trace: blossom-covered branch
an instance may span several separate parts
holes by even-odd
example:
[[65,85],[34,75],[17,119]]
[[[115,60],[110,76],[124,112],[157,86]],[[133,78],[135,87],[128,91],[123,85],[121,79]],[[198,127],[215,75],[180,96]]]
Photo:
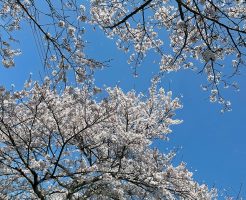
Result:
[[[94,23],[99,24],[111,38],[117,38],[117,44],[119,48],[127,52],[131,51],[129,62],[139,65],[144,57],[148,56],[148,51],[152,49],[156,51],[160,56],[160,74],[176,71],[183,68],[189,68],[206,74],[208,83],[202,87],[205,89],[217,90],[216,95],[211,95],[210,99],[213,102],[217,101],[223,105],[226,110],[230,109],[229,103],[224,100],[220,92],[221,88],[225,88],[230,87],[239,89],[232,77],[239,74],[242,67],[245,66],[245,55],[246,37],[245,21],[246,5],[244,1],[216,1],[191,0],[187,1],[179,0],[174,1],[168,0],[163,1],[157,0],[140,2],[132,0],[125,0],[123,1],[92,1],[91,15]],[[166,39],[169,34],[169,41]],[[164,37],[160,33],[164,33]],[[230,64],[227,63],[230,59]]]
[[181,104],[177,98],[172,99],[171,92],[165,92],[162,88],[157,90],[154,84],[150,89],[148,97],[139,95],[132,91],[125,94],[120,88],[107,88],[108,97],[98,102],[94,101],[94,93],[86,88],[76,88],[68,87],[61,93],[50,89],[50,81],[46,79],[46,83],[42,86],[35,82],[30,89],[12,92],[1,90],[0,119],[0,179],[1,183],[0,188],[1,199],[89,199],[140,199],[144,198],[151,199],[174,199],[178,197],[182,199],[212,199],[216,194],[214,190],[209,191],[205,185],[200,185],[193,181],[191,172],[187,171],[184,162],[177,166],[171,164],[174,152],[164,154],[150,147],[153,139],[157,138],[167,140],[171,125],[179,124],[181,120],[173,119],[175,110],[181,108]]

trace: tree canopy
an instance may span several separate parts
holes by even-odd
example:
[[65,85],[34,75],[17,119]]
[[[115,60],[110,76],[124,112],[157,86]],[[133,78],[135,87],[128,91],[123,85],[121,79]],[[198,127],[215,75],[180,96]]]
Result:
[[[175,110],[182,108],[181,100],[172,97],[172,92],[156,87],[163,74],[182,69],[191,69],[206,76],[208,83],[202,88],[211,91],[210,102],[218,102],[223,105],[223,110],[230,110],[230,102],[224,99],[221,89],[230,87],[239,89],[233,78],[239,74],[245,63],[246,3],[242,1],[226,0],[184,0],[149,0],[142,1],[130,0],[114,1],[102,0],[93,0],[81,3],[74,0],[51,1],[47,0],[38,1],[32,0],[0,0],[0,37],[2,64],[5,68],[15,67],[14,58],[22,53],[17,44],[22,39],[15,36],[27,23],[34,35],[39,56],[46,71],[47,77],[40,81],[29,79],[21,91],[9,91],[4,87],[0,87],[0,199],[150,199],[195,199],[208,200],[217,198],[216,189],[208,187],[193,180],[192,174],[183,162],[176,166],[172,163],[176,152],[163,153],[151,145],[154,139],[167,141],[172,125],[180,124],[182,120],[175,119]],[[115,40],[118,48],[129,54],[128,63],[134,66],[136,75],[141,62],[153,51],[159,55],[159,72],[154,75],[148,94],[137,94],[134,90],[124,93],[119,87],[99,88],[93,82],[95,72],[109,64],[107,62],[91,58],[85,53],[87,42],[84,35],[89,27],[100,27],[107,37]],[[102,94],[101,98],[96,98],[98,94]]]
[[246,6],[244,1],[224,0],[202,1],[204,0],[171,1],[153,0],[143,1],[125,0],[121,1],[93,0],[80,4],[75,0],[53,2],[49,0],[37,1],[23,0],[1,1],[1,31],[5,33],[1,38],[2,49],[1,50],[2,62],[5,67],[11,67],[15,65],[13,56],[20,55],[20,49],[11,49],[11,43],[20,38],[15,38],[14,31],[21,29],[23,21],[27,22],[31,27],[40,48],[39,53],[44,66],[48,68],[53,68],[53,75],[56,81],[67,81],[67,71],[72,70],[78,82],[82,82],[93,74],[95,69],[103,67],[106,63],[87,57],[84,52],[86,42],[83,36],[89,24],[101,27],[109,38],[115,38],[117,46],[125,52],[130,52],[129,63],[139,66],[142,60],[147,56],[149,51],[153,50],[160,55],[159,63],[160,67],[158,77],[165,73],[182,69],[191,69],[198,73],[205,74],[208,82],[201,88],[211,91],[210,102],[218,102],[224,106],[224,110],[230,110],[230,102],[224,99],[221,89],[230,87],[238,90],[239,86],[233,77],[240,74],[241,68],[245,66],[245,14]]

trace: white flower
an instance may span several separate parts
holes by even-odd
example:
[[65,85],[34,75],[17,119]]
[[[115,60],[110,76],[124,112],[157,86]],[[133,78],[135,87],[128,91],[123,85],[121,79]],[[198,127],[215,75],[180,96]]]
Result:
[[65,22],[61,20],[58,22],[58,26],[63,28],[64,26],[65,28]]
[[81,12],[83,12],[83,14],[86,10],[85,6],[81,4],[79,7]]
[[68,29],[68,33],[71,37],[75,37],[74,36],[76,29],[75,27],[71,26],[69,26]]
[[6,60],[8,59],[3,59],[2,62],[3,66],[7,68],[14,67],[15,65],[14,61],[12,60],[14,59]]

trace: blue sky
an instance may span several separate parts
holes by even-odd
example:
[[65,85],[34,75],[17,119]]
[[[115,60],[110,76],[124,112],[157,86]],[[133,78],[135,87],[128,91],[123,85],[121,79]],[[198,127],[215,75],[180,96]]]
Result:
[[[155,144],[163,151],[175,148],[179,148],[175,163],[182,161],[186,162],[189,169],[194,172],[195,179],[202,183],[203,181],[211,187],[215,186],[222,191],[223,187],[228,190],[227,194],[237,194],[242,183],[242,193],[246,196],[246,112],[246,87],[245,71],[237,78],[240,86],[240,92],[226,91],[226,95],[231,99],[233,111],[221,115],[219,105],[209,103],[208,97],[208,93],[201,90],[200,85],[205,82],[204,77],[188,70],[184,70],[176,73],[167,74],[163,79],[161,85],[167,90],[172,89],[174,96],[180,96],[184,106],[183,109],[177,112],[177,118],[185,120],[182,124],[174,127],[169,142],[156,142]],[[158,71],[158,65],[151,62],[155,59],[158,63],[158,58],[152,53],[146,58],[141,67],[138,67],[139,77],[135,79],[132,75],[133,71],[126,61],[129,56],[118,50],[115,45],[113,40],[107,39],[97,28],[96,31],[90,31],[87,38],[90,42],[87,47],[87,53],[92,57],[104,60],[113,59],[104,70],[96,74],[96,84],[110,86],[119,85],[124,91],[128,91],[134,88],[139,92],[146,92],[150,82],[150,78]],[[18,35],[20,42],[20,47],[23,51],[23,55],[17,58],[17,66],[12,69],[4,69],[1,65],[0,70],[0,85],[4,85],[9,87],[13,82],[17,89],[21,89],[30,72],[33,72],[33,79],[39,79],[39,72],[43,74],[43,67],[36,52],[36,47],[32,36],[27,29]]]

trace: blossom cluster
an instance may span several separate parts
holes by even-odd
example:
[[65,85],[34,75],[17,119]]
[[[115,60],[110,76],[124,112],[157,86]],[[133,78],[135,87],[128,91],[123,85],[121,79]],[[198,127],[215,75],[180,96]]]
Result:
[[[131,52],[129,63],[139,64],[146,55],[148,51],[153,49],[161,56],[160,67],[160,72],[167,72],[176,71],[183,68],[187,69],[198,70],[206,75],[208,83],[205,85],[211,90],[221,88],[225,84],[234,88],[231,82],[231,77],[239,74],[241,67],[245,65],[245,56],[246,36],[245,12],[246,6],[245,2],[239,1],[199,1],[193,0],[185,2],[181,1],[176,1],[176,6],[173,1],[167,0],[163,1],[157,0],[153,0],[142,2],[131,0],[125,0],[118,2],[102,0],[100,1],[94,0],[92,3],[91,13],[92,17],[92,22],[99,24],[109,37],[118,39],[116,43],[120,49]],[[229,57],[232,61],[231,65],[224,59]],[[227,68],[231,68],[231,70],[224,69],[223,66]],[[216,97],[222,99],[222,95]],[[208,68],[212,68],[212,70],[205,70]],[[168,35],[170,43],[167,41]],[[232,73],[227,72],[232,71]]]
[[[21,31],[23,24],[27,25],[30,29],[29,31],[33,33],[35,42],[36,42],[38,54],[44,66],[56,82],[68,82],[69,74],[74,74],[74,79],[79,82],[82,82],[89,78],[95,69],[102,67],[102,63],[87,57],[84,52],[85,41],[84,38],[85,29],[84,27],[88,19],[85,6],[74,2],[67,2],[63,1],[59,4],[46,1],[39,2],[35,1],[13,1],[0,1],[0,12],[1,22],[0,31],[4,33],[4,35],[0,37],[0,43],[1,47],[0,54],[3,66],[8,68],[15,66],[15,57],[21,54],[21,50],[14,47],[21,45],[17,42],[21,39],[16,36],[17,31]],[[46,20],[41,21],[42,17]],[[43,23],[47,24],[44,27]]]
[[157,138],[167,140],[171,131],[170,126],[182,122],[174,118],[174,111],[182,107],[178,98],[172,99],[172,92],[165,92],[163,88],[157,89],[155,85],[150,88],[148,97],[142,94],[137,95],[134,91],[125,93],[119,88],[106,88],[108,95],[103,99],[99,101],[94,100],[95,93],[86,86],[79,88],[68,87],[62,92],[50,89],[50,80],[46,79],[45,83],[41,85],[36,82],[30,84],[33,86],[20,91],[9,92],[2,88],[0,97],[1,101],[0,109],[1,113],[0,122],[0,173],[5,175],[0,177],[1,183],[0,187],[2,199],[35,199],[39,198],[60,199],[74,199],[78,198],[91,199],[124,199],[137,198],[158,199],[162,198],[175,199],[178,195],[182,199],[199,199],[210,200],[216,196],[216,190],[210,190],[204,185],[200,185],[193,180],[192,173],[188,171],[184,163],[174,167],[171,163],[175,153],[171,152],[164,154],[150,147],[153,139]]

